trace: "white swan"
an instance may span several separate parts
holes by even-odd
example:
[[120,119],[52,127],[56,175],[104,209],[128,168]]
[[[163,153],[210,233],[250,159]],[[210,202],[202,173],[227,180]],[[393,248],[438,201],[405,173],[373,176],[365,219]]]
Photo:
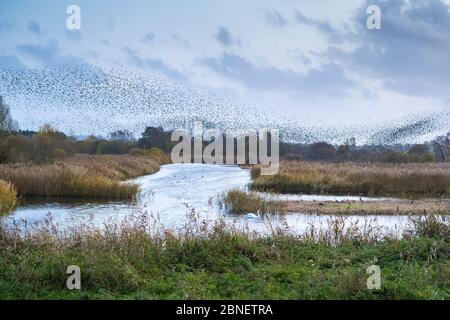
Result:
[[261,214],[260,210],[258,210],[256,214],[252,213],[248,213],[243,217],[246,219],[257,219],[259,218]]

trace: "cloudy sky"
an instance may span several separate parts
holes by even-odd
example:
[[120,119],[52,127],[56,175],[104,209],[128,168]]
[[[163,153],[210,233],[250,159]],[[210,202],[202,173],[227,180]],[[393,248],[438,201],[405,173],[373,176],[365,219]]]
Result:
[[[447,108],[450,98],[450,0],[272,0],[245,0],[207,1],[195,0],[149,1],[89,0],[53,1],[16,0],[0,2],[0,69],[53,67],[67,64],[90,65],[139,71],[170,80],[213,90],[220,95],[234,99],[248,105],[265,107],[276,112],[301,115],[314,122],[336,124],[377,122],[422,113],[435,108]],[[81,9],[81,31],[66,30],[67,7],[76,3]],[[374,4],[381,8],[381,30],[369,30],[366,25],[368,6]]]

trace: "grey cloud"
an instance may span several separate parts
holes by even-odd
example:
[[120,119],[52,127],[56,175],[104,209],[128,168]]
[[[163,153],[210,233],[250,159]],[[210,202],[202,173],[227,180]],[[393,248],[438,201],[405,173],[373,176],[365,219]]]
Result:
[[81,32],[82,31],[76,30],[69,30],[65,28],[64,31],[64,35],[65,33],[66,38],[72,41],[80,41],[82,37]]
[[268,90],[284,89],[293,90],[305,94],[315,94],[319,93],[332,94],[345,94],[348,88],[352,85],[351,81],[346,78],[344,72],[341,67],[335,64],[325,64],[319,69],[312,69],[308,73],[304,74],[299,73],[292,70],[285,70],[272,67],[264,67],[258,66],[243,57],[224,52],[219,58],[208,58],[201,60],[203,64],[221,75],[240,82],[249,88]]
[[41,34],[41,29],[40,25],[36,22],[34,21],[30,21],[32,22],[29,22],[28,26],[28,30],[37,35]]
[[49,61],[53,59],[56,55],[58,50],[57,42],[53,40],[48,43],[48,46],[44,46],[32,44],[27,44],[19,45],[17,46],[17,50],[21,53],[27,54],[32,56],[37,59],[46,62],[44,61]]
[[186,40],[181,37],[180,35],[174,34],[171,37],[172,41],[177,45],[186,49],[190,49],[191,48],[191,44]]
[[142,38],[142,42],[147,43],[153,43],[154,39],[155,41],[155,37],[154,33],[149,33],[145,35]]
[[123,48],[127,55],[130,63],[136,67],[145,69],[156,72],[170,79],[177,80],[187,80],[187,76],[175,69],[166,64],[165,62],[160,59],[144,58],[140,57],[137,51],[129,47]]
[[[448,88],[450,81],[450,61],[449,57],[450,47],[450,17],[449,6],[438,0],[412,0],[408,2],[400,0],[392,0],[388,2],[377,0],[371,0],[366,2],[360,9],[354,20],[357,33],[347,35],[352,39],[357,41],[358,47],[350,52],[332,47],[324,55],[366,76],[383,80],[386,88],[410,95],[425,96],[438,96],[449,97]],[[366,25],[367,16],[366,9],[369,4],[376,4],[380,6],[382,15],[382,30],[367,30]]]
[[10,31],[14,29],[14,24],[12,22],[6,21],[0,21],[0,31]]
[[297,23],[316,28],[319,31],[326,36],[331,43],[338,43],[342,42],[342,36],[341,32],[337,30],[330,25],[328,21],[323,21],[310,18],[306,16],[299,11],[297,11],[295,16]]
[[115,25],[115,20],[111,18],[109,18],[106,22],[106,27],[107,25],[108,29],[112,30],[114,29],[116,24]]
[[34,44],[26,44],[18,45],[16,48],[19,53],[31,56],[40,63],[46,66],[65,65],[77,65],[84,64],[84,60],[77,57],[71,56],[60,56],[59,54],[58,43],[54,40],[50,40],[47,46],[43,46]]
[[288,25],[288,21],[287,20],[281,13],[274,9],[262,9],[261,11],[266,22],[268,24],[275,27],[284,27]]
[[19,60],[18,58],[12,55],[7,55],[3,56],[0,56],[0,68],[3,69],[16,69],[23,68],[24,66]]
[[233,45],[240,45],[240,40],[235,38],[231,32],[225,27],[224,26],[220,26],[217,31],[214,37],[219,42],[225,47],[229,47]]

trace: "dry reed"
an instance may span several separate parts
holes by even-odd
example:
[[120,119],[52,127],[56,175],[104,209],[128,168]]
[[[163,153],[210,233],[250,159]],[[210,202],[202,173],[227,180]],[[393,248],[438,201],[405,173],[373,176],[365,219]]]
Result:
[[136,157],[129,155],[95,155],[77,155],[51,164],[38,165],[34,164],[10,164],[0,165],[0,178],[13,184],[21,196],[87,197],[104,198],[115,200],[134,198],[138,190],[138,186],[121,181],[158,171],[161,161],[160,159],[156,160],[150,157]]
[[279,174],[272,176],[257,176],[252,185],[252,189],[273,192],[299,194],[321,194],[383,196],[412,197],[443,197],[450,196],[450,163],[402,164],[358,163],[326,163],[294,161],[285,161],[281,163]]

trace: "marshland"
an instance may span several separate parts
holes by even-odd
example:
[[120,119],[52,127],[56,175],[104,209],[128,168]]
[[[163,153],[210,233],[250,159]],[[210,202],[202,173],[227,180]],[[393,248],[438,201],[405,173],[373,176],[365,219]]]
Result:
[[[425,219],[413,220],[401,239],[388,236],[381,238],[376,229],[344,228],[342,219],[330,221],[327,230],[310,230],[301,236],[279,228],[268,235],[257,235],[219,221],[213,224],[201,223],[193,211],[181,232],[156,229],[150,218],[143,213],[131,216],[121,222],[108,222],[102,231],[87,224],[61,233],[51,222],[32,232],[20,233],[15,229],[0,229],[0,298],[5,299],[267,299],[450,299],[449,226],[443,217],[429,216]],[[66,290],[66,267],[77,264],[83,272],[81,290]],[[366,270],[372,264],[378,264],[382,271],[382,290],[368,290]]]
[[[127,131],[112,132],[108,137],[73,138],[46,124],[37,132],[19,131],[12,121],[1,133],[0,148],[0,299],[103,299],[107,298],[138,299],[448,299],[450,294],[449,227],[450,166],[448,162],[440,161],[430,155],[432,148],[411,147],[412,151],[423,150],[428,154],[400,162],[382,155],[373,162],[333,158],[309,159],[309,153],[283,154],[279,173],[273,176],[261,176],[260,168],[201,164],[172,164],[168,155],[172,147],[170,132],[150,127],[137,140]],[[82,290],[71,291],[66,288],[66,267],[77,264],[82,270]],[[366,268],[374,264],[380,265],[383,273],[381,290],[368,290],[366,284]],[[314,151],[317,145],[304,146]]]
[[450,196],[450,163],[367,163],[345,162],[336,163],[293,161],[283,161],[280,166],[278,174],[270,176],[260,176],[256,167],[252,175],[255,179],[251,186],[253,190],[292,194],[326,194],[393,197],[410,198],[437,198]]

